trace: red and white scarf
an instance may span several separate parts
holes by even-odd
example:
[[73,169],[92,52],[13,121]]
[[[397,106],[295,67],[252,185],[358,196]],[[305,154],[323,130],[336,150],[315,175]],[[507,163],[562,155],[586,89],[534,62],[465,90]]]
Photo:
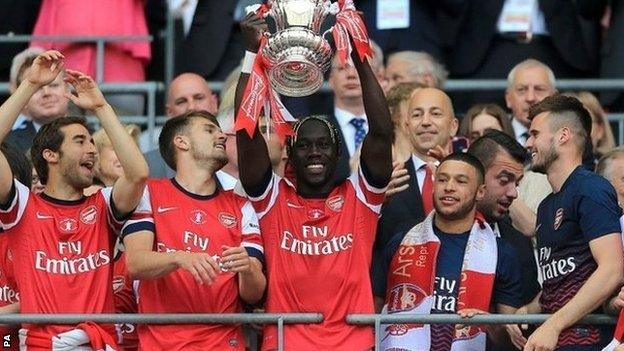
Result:
[[[436,265],[440,242],[433,229],[433,221],[435,210],[424,221],[411,229],[403,239],[390,265],[386,301],[382,313],[397,314],[430,314],[432,308]],[[463,262],[459,287],[457,309],[473,308],[485,311],[489,310],[497,262],[497,248],[496,237],[491,228],[483,219],[481,215],[477,213],[468,239]],[[394,324],[381,326],[383,331],[381,346],[382,350],[398,349],[420,351],[429,351],[431,346],[430,326],[426,324]],[[471,325],[455,331],[450,351],[472,351],[485,350],[486,336],[484,327]]]
[[20,339],[20,349],[37,350],[68,351],[85,351],[89,350],[96,351],[113,351],[120,350],[114,337],[114,329],[110,326],[103,326],[89,321],[76,325],[76,328],[56,335],[51,335],[44,332],[31,331],[24,329],[20,329],[19,333]]
[[[624,341],[624,309],[622,309],[619,314],[619,315],[613,339],[606,347],[601,350],[603,351],[612,351]],[[620,217],[620,221],[622,236],[622,240],[624,245],[624,216]]]

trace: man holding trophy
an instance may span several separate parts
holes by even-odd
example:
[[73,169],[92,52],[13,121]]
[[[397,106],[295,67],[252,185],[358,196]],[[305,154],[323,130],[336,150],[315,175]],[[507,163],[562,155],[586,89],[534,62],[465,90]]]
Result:
[[[249,16],[240,24],[246,43],[247,52],[236,94],[237,134],[240,180],[258,215],[265,249],[268,285],[266,311],[270,313],[289,312],[321,312],[324,316],[324,323],[312,325],[291,325],[284,327],[285,348],[295,350],[368,350],[374,347],[373,327],[348,325],[344,317],[352,313],[374,313],[369,272],[377,219],[392,169],[391,149],[393,128],[384,95],[367,60],[370,48],[363,23],[350,1],[331,2],[316,0],[273,0]],[[292,119],[283,108],[275,91],[289,96],[303,96],[317,90],[323,73],[329,66],[328,43],[317,33],[325,17],[329,13],[336,15],[336,24],[331,31],[335,39],[337,55],[343,64],[352,64],[357,70],[361,83],[366,114],[369,118],[369,131],[362,144],[359,169],[347,179],[337,184],[332,181],[340,151],[340,132],[323,116],[309,116],[299,119],[291,130],[286,122]],[[290,134],[286,141],[290,167],[294,170],[294,178],[284,179],[273,173],[265,141],[256,129],[257,118],[263,108],[265,114],[271,114],[280,135]],[[272,350],[277,348],[277,331],[275,326],[266,326],[262,350]],[[272,17],[277,27],[277,33],[267,34],[266,16]]]

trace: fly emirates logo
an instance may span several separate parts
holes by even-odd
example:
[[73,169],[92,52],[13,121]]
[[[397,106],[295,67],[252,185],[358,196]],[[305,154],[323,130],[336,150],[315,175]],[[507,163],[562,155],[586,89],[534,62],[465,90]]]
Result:
[[289,231],[283,231],[280,245],[281,249],[302,255],[311,255],[315,256],[322,255],[329,255],[343,251],[350,250],[353,245],[354,238],[352,233],[340,235],[333,235],[331,238],[327,226],[319,227],[303,225],[301,230],[302,238],[298,238]]
[[51,273],[68,275],[88,272],[109,264],[111,261],[108,250],[104,249],[94,253],[83,254],[83,247],[81,241],[58,242],[58,251],[62,258],[50,258],[45,251],[35,251],[35,269]]

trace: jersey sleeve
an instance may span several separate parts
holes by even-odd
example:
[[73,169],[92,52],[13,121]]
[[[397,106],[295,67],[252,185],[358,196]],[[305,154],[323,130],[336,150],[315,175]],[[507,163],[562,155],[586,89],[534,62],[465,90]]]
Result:
[[114,202],[112,198],[112,187],[108,187],[101,190],[107,205],[108,223],[116,234],[122,238],[130,234],[143,230],[154,231],[154,223],[148,188],[146,186],[141,199],[136,209],[123,219],[119,219],[115,217]]
[[269,182],[265,190],[260,196],[256,197],[248,195],[247,197],[250,201],[259,219],[263,217],[272,207],[275,203],[279,194],[279,186],[282,180],[283,179],[274,173],[273,173]]
[[497,239],[498,249],[498,256],[495,280],[492,295],[492,302],[502,304],[516,308],[522,307],[522,295],[523,291],[522,282],[522,277],[519,259],[515,250],[511,245],[502,240]]
[[619,207],[615,191],[612,187],[606,180],[600,179],[600,181],[589,189],[586,188],[581,195],[577,209],[579,217],[579,223],[584,237],[588,242],[602,236],[613,233],[621,233],[622,229],[619,220],[622,214],[621,208]]
[[242,240],[241,244],[246,250],[249,256],[257,258],[260,262],[264,262],[264,250],[257,216],[253,207],[249,201],[245,201],[241,209],[242,215],[241,232],[242,230]]
[[9,194],[9,201],[5,204],[0,204],[0,226],[3,230],[7,230],[18,224],[23,215],[30,196],[30,189],[15,179],[14,179],[12,187]]
[[386,187],[380,188],[375,187],[369,183],[366,177],[361,165],[360,165],[357,172],[354,172],[349,178],[349,180],[356,192],[357,198],[374,212],[379,215],[383,202],[385,198]]

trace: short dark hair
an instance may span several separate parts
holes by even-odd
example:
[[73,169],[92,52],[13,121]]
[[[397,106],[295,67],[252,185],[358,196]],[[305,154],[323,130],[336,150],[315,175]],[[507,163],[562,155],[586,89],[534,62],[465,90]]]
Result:
[[[474,156],[467,153],[457,152],[444,157],[440,163],[440,167],[444,162],[451,161],[458,161],[466,163],[472,166],[477,171],[478,181],[479,186],[484,183],[485,175],[485,170],[481,162]],[[438,169],[440,168],[438,165]]]
[[6,158],[13,175],[13,177],[23,184],[30,188],[32,181],[32,167],[31,163],[27,157],[17,147],[12,144],[7,142],[3,142],[0,146],[0,149]]
[[159,139],[159,150],[162,157],[165,162],[172,170],[176,170],[176,155],[173,143],[175,136],[185,132],[190,123],[193,118],[203,118],[208,120],[220,128],[217,118],[212,114],[204,110],[196,111],[192,110],[184,113],[178,116],[173,117],[167,120],[162,129]]
[[61,129],[66,126],[74,124],[78,124],[84,126],[89,132],[89,128],[84,117],[74,116],[69,116],[65,117],[62,117],[42,126],[33,139],[33,144],[30,150],[32,163],[42,184],[47,184],[49,169],[47,162],[43,156],[43,151],[48,149],[54,152],[58,152],[64,140],[65,136]]
[[577,98],[557,94],[546,98],[529,109],[529,119],[531,120],[541,113],[548,112],[555,118],[549,118],[548,123],[550,130],[553,132],[564,126],[568,126],[574,133],[578,135],[577,146],[582,153],[586,148],[587,144],[587,140],[591,134],[592,125],[592,121],[590,113]]
[[501,150],[505,151],[516,161],[524,165],[528,158],[526,149],[517,141],[512,137],[505,133],[497,130],[489,130],[482,136],[476,139],[470,146],[468,150],[468,153],[477,158],[481,163],[485,169],[489,168],[497,155]]

